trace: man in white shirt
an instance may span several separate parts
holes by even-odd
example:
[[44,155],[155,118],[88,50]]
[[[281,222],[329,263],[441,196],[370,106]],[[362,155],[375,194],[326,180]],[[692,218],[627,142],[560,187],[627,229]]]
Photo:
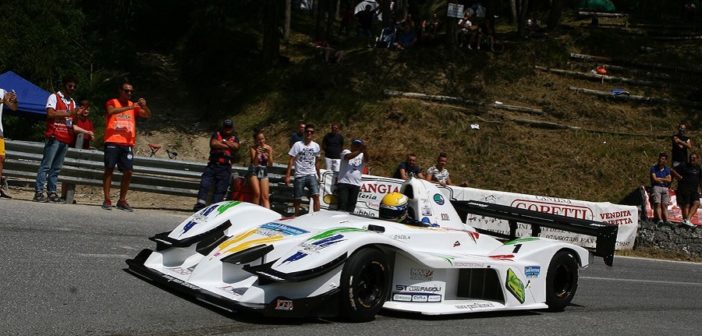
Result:
[[3,197],[10,198],[5,189],[5,181],[2,175],[4,164],[5,156],[5,152],[4,129],[2,123],[2,114],[4,106],[6,106],[13,111],[17,111],[17,95],[13,92],[8,92],[0,87],[0,196]]
[[359,139],[354,139],[351,145],[351,149],[346,149],[341,152],[341,160],[339,178],[336,187],[338,210],[343,211],[354,212],[356,203],[362,181],[362,173],[367,161],[366,147],[363,141]]
[[288,154],[290,156],[284,182],[288,185],[290,181],[292,166],[295,165],[294,188],[294,202],[295,216],[299,215],[300,202],[305,188],[306,187],[311,195],[313,202],[313,210],[318,212],[320,208],[319,193],[319,162],[317,159],[320,155],[321,150],[319,145],[312,140],[315,131],[313,125],[307,124],[304,130],[304,139],[293,144]]
[[426,180],[445,186],[452,184],[450,179],[448,170],[445,167],[447,163],[447,154],[442,152],[438,156],[436,164],[427,169]]

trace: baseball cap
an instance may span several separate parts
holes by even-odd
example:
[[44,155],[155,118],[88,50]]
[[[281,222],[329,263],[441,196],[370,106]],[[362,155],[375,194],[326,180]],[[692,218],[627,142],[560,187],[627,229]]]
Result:
[[234,126],[233,121],[230,119],[225,119],[223,123],[223,127],[228,128],[230,128]]
[[352,144],[361,145],[365,144],[364,143],[361,139],[353,139],[352,142]]

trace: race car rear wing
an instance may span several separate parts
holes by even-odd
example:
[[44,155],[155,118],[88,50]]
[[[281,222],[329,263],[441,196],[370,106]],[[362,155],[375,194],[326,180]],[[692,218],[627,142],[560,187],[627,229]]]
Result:
[[468,214],[484,216],[508,221],[510,229],[509,235],[499,232],[475,228],[479,232],[509,239],[515,239],[518,223],[530,224],[532,229],[532,236],[539,236],[542,226],[564,231],[587,235],[596,236],[596,245],[593,254],[603,258],[606,265],[612,266],[613,262],[618,227],[597,221],[581,219],[523,209],[502,205],[477,201],[450,201],[461,218],[465,222]]

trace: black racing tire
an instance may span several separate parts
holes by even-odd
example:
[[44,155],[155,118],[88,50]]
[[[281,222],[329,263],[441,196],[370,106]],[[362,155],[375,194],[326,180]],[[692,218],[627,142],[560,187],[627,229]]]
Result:
[[364,322],[373,320],[387,298],[390,287],[390,270],[384,253],[375,248],[362,248],[351,255],[344,266],[341,275],[340,313],[343,318],[355,322]]
[[550,311],[562,311],[572,300],[576,292],[578,284],[578,273],[579,267],[576,255],[572,250],[561,250],[554,255],[549,265],[546,281],[546,301]]

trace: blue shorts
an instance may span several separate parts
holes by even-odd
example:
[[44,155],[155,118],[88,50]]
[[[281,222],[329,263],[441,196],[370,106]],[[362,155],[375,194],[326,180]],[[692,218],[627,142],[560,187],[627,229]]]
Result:
[[307,175],[303,176],[294,178],[294,200],[300,200],[303,195],[304,189],[306,186],[308,190],[311,195],[319,195],[319,184],[316,175]]
[[104,152],[104,163],[106,169],[113,169],[116,164],[120,171],[129,171],[133,170],[133,156],[132,147],[124,145],[111,143],[105,143]]

